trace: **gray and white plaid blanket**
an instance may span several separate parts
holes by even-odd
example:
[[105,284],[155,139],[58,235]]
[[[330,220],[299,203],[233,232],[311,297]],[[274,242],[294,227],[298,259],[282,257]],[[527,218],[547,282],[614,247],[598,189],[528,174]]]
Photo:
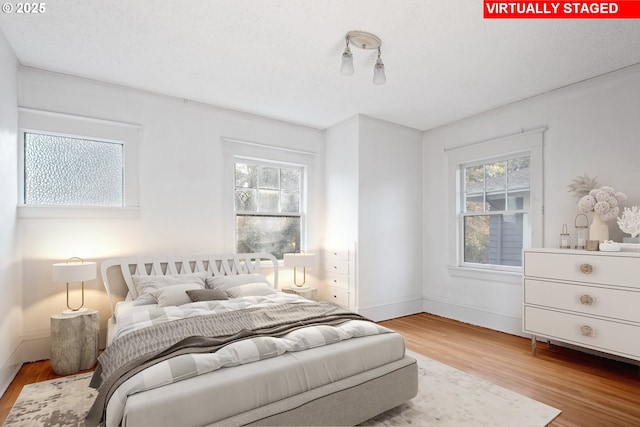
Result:
[[[296,351],[353,337],[389,332],[389,330],[366,320],[360,316],[331,303],[300,302],[284,303],[259,297],[253,300],[232,302],[204,308],[190,304],[184,306],[150,310],[141,317],[140,313],[133,314],[131,319],[121,318],[124,332],[101,354],[99,368],[94,375],[92,384],[99,387],[99,394],[87,417],[87,425],[97,425],[104,420],[106,406],[110,399],[118,399],[108,405],[115,408],[106,425],[119,424],[127,395],[225,367],[273,357],[288,351]],[[179,378],[174,378],[173,372],[180,372]],[[317,325],[309,328],[299,329],[309,325]],[[136,315],[141,322],[133,320]],[[136,375],[144,370],[145,375]],[[244,306],[239,309],[234,304]],[[344,323],[351,319],[355,322]]]

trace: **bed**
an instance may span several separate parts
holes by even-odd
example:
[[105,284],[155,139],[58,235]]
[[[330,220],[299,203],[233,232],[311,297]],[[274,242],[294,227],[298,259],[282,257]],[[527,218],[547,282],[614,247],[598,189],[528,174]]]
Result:
[[404,340],[400,335],[332,303],[309,301],[297,295],[278,291],[278,262],[270,253],[201,256],[120,258],[103,261],[101,273],[111,308],[106,346],[91,382],[100,392],[87,417],[87,425],[128,426],[309,425],[355,425],[411,399],[417,394],[418,373],[416,361],[405,354]]

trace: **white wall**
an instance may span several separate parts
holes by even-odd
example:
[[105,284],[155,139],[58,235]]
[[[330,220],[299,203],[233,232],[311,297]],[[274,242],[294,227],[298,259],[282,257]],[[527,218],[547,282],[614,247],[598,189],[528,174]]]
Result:
[[386,319],[420,312],[422,265],[422,203],[423,193],[421,184],[422,170],[422,132],[365,116],[360,116],[359,160],[358,285],[358,305],[361,313],[376,320]]
[[0,30],[0,296],[0,396],[4,392],[18,370],[22,361],[19,351],[21,318],[21,272],[16,213],[17,193],[17,96],[18,60]]
[[[521,287],[519,279],[502,281],[498,276],[488,280],[450,275],[447,266],[449,262],[447,255],[453,239],[447,233],[447,222],[455,219],[443,217],[443,208],[453,195],[447,193],[447,159],[444,149],[490,139],[500,136],[541,127],[549,128],[544,134],[544,247],[556,246],[562,224],[566,223],[573,230],[577,199],[567,192],[567,186],[574,177],[587,173],[598,178],[600,185],[609,185],[628,194],[629,199],[623,206],[640,205],[640,74],[640,66],[631,68],[543,95],[426,132],[423,139],[424,191],[424,307],[425,311],[515,334],[521,334]],[[609,227],[611,239],[621,241],[623,234],[612,220]]]
[[[140,215],[138,219],[20,219],[20,231],[23,242],[25,360],[49,357],[49,316],[65,308],[65,284],[51,283],[51,264],[75,255],[97,261],[116,256],[192,253],[230,253],[234,251],[234,242],[224,238],[229,227],[227,210],[232,209],[233,200],[225,200],[223,173],[223,137],[287,148],[293,148],[317,153],[318,164],[316,168],[317,196],[309,199],[308,232],[308,248],[317,248],[322,231],[321,214],[322,210],[323,132],[319,130],[223,109],[97,82],[29,69],[20,69],[19,106],[137,124],[141,125],[139,143],[139,189]],[[86,306],[99,309],[103,329],[109,312],[101,280],[86,283]],[[288,272],[284,268],[280,279],[286,281]],[[80,298],[77,292],[72,298]]]
[[326,243],[328,249],[356,249],[356,261],[351,263],[351,274],[355,283],[355,309],[375,321],[421,312],[421,252],[422,202],[421,179],[422,174],[421,143],[422,133],[416,130],[360,115],[327,129],[326,135]]

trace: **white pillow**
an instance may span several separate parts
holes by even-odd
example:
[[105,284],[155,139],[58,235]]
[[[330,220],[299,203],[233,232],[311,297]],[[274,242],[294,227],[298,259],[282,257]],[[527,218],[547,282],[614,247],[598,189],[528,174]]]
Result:
[[199,283],[187,283],[183,284],[168,286],[160,288],[151,292],[151,294],[157,301],[159,307],[174,306],[190,303],[192,302],[186,291],[204,288]]
[[266,283],[259,282],[257,283],[252,283],[241,285],[236,286],[227,290],[227,293],[233,298],[243,297],[248,296],[261,296],[273,294],[278,293]]
[[208,288],[227,290],[234,287],[252,283],[257,283],[259,282],[268,284],[269,283],[264,275],[259,273],[253,273],[249,274],[243,274],[224,276],[213,276],[207,277],[206,282],[207,289]]
[[152,304],[156,303],[156,299],[151,294],[152,291],[168,286],[190,283],[199,283],[203,289],[205,286],[205,279],[208,275],[207,271],[206,272],[195,273],[172,275],[132,275],[133,282],[137,293],[135,305],[146,304]]

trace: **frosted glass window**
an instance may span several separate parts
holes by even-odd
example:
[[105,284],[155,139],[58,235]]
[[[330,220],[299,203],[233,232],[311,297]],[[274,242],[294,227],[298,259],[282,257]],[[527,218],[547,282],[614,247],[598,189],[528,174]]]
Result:
[[122,143],[100,141],[47,134],[32,133],[24,132],[24,204],[44,205],[124,207],[124,148]]
[[304,168],[260,163],[236,162],[235,167],[235,200],[236,222],[236,251],[241,252],[270,252],[278,259],[282,259],[284,253],[300,250],[301,241],[302,219],[301,201]]

